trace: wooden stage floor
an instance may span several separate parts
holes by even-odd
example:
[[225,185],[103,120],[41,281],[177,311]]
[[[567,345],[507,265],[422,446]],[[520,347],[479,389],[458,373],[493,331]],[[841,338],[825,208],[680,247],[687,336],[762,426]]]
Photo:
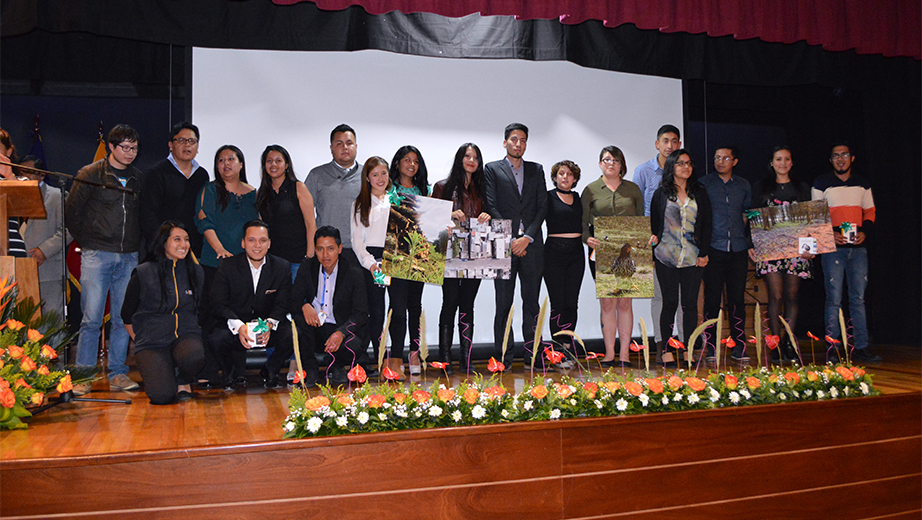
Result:
[[[132,399],[132,404],[69,403],[58,406],[29,419],[28,430],[0,432],[0,461],[86,456],[138,452],[254,444],[281,440],[282,434],[281,425],[288,412],[288,390],[265,390],[255,372],[250,374],[249,388],[229,394],[219,390],[207,391],[196,390],[196,398],[188,402],[165,406],[152,406],[143,392],[109,392],[105,377],[96,382],[93,391],[85,397]],[[922,391],[922,348],[910,346],[876,346],[875,351],[881,354],[885,361],[866,368],[874,377],[874,386],[884,395]],[[522,365],[517,363],[512,372],[503,376],[503,385],[520,391],[527,378]],[[411,380],[428,386],[441,372],[430,369],[426,382],[416,376]],[[635,368],[643,363],[635,355],[632,359]],[[459,382],[461,378],[456,371],[451,384]],[[811,356],[809,346],[804,345],[804,356]],[[476,367],[485,372],[485,363],[478,363]],[[131,376],[138,380],[137,371]]]

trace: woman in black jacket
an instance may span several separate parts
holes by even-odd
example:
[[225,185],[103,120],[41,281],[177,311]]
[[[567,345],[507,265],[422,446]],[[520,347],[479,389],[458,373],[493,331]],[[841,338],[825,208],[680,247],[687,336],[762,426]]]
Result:
[[[697,323],[697,301],[704,269],[708,261],[707,250],[711,240],[712,228],[711,205],[706,191],[700,183],[691,180],[693,173],[693,163],[690,155],[684,148],[671,153],[666,161],[660,186],[654,193],[651,205],[651,227],[655,269],[662,290],[663,306],[659,319],[663,336],[663,343],[667,343],[673,329],[673,322],[679,300],[679,290],[681,286],[681,302],[683,313],[683,327],[686,344]],[[664,363],[667,368],[675,368],[679,359],[677,350],[663,344]]]
[[190,383],[204,364],[204,351],[198,314],[204,278],[201,266],[188,256],[190,249],[189,237],[181,222],[167,221],[160,227],[147,259],[135,269],[129,282],[121,312],[127,331],[135,342],[135,355],[146,393],[152,404],[167,404],[192,398]]

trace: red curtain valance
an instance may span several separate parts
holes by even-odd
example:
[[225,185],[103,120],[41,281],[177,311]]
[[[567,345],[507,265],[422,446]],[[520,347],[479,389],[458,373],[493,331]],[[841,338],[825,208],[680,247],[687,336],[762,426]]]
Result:
[[369,14],[382,14],[396,10],[405,13],[426,12],[451,17],[461,17],[475,13],[483,15],[510,15],[522,19],[559,19],[562,23],[575,24],[588,20],[601,20],[609,28],[630,22],[642,29],[656,29],[666,32],[706,33],[711,36],[731,35],[737,39],[758,38],[767,42],[792,43],[802,41],[833,51],[854,50],[858,53],[922,58],[922,8],[919,0],[681,0],[560,0],[552,1],[530,0],[271,0],[280,5],[311,1],[323,10],[341,10],[353,5],[361,5]]

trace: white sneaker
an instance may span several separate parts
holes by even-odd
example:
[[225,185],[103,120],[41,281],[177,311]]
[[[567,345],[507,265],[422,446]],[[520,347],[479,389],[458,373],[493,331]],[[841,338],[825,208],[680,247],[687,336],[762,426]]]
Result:
[[409,360],[409,371],[410,375],[421,375],[421,368],[418,351],[414,351],[410,353]]

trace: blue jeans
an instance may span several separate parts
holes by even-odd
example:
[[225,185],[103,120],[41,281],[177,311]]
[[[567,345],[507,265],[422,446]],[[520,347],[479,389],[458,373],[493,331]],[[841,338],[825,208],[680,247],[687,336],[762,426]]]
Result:
[[868,267],[867,250],[862,247],[843,247],[832,253],[822,254],[822,260],[826,296],[825,305],[825,333],[833,338],[840,338],[841,332],[838,316],[843,294],[843,283],[847,281],[849,312],[853,333],[854,347],[860,349],[868,347],[868,336],[864,297],[867,281]]
[[121,317],[121,310],[126,290],[132,271],[138,265],[137,253],[117,253],[95,250],[83,250],[81,261],[81,303],[83,314],[79,334],[76,365],[81,366],[96,366],[97,362],[100,329],[103,323],[107,294],[110,296],[110,308],[111,332],[108,355],[108,374],[111,379],[120,374],[127,374],[128,368],[125,363],[130,339]]

